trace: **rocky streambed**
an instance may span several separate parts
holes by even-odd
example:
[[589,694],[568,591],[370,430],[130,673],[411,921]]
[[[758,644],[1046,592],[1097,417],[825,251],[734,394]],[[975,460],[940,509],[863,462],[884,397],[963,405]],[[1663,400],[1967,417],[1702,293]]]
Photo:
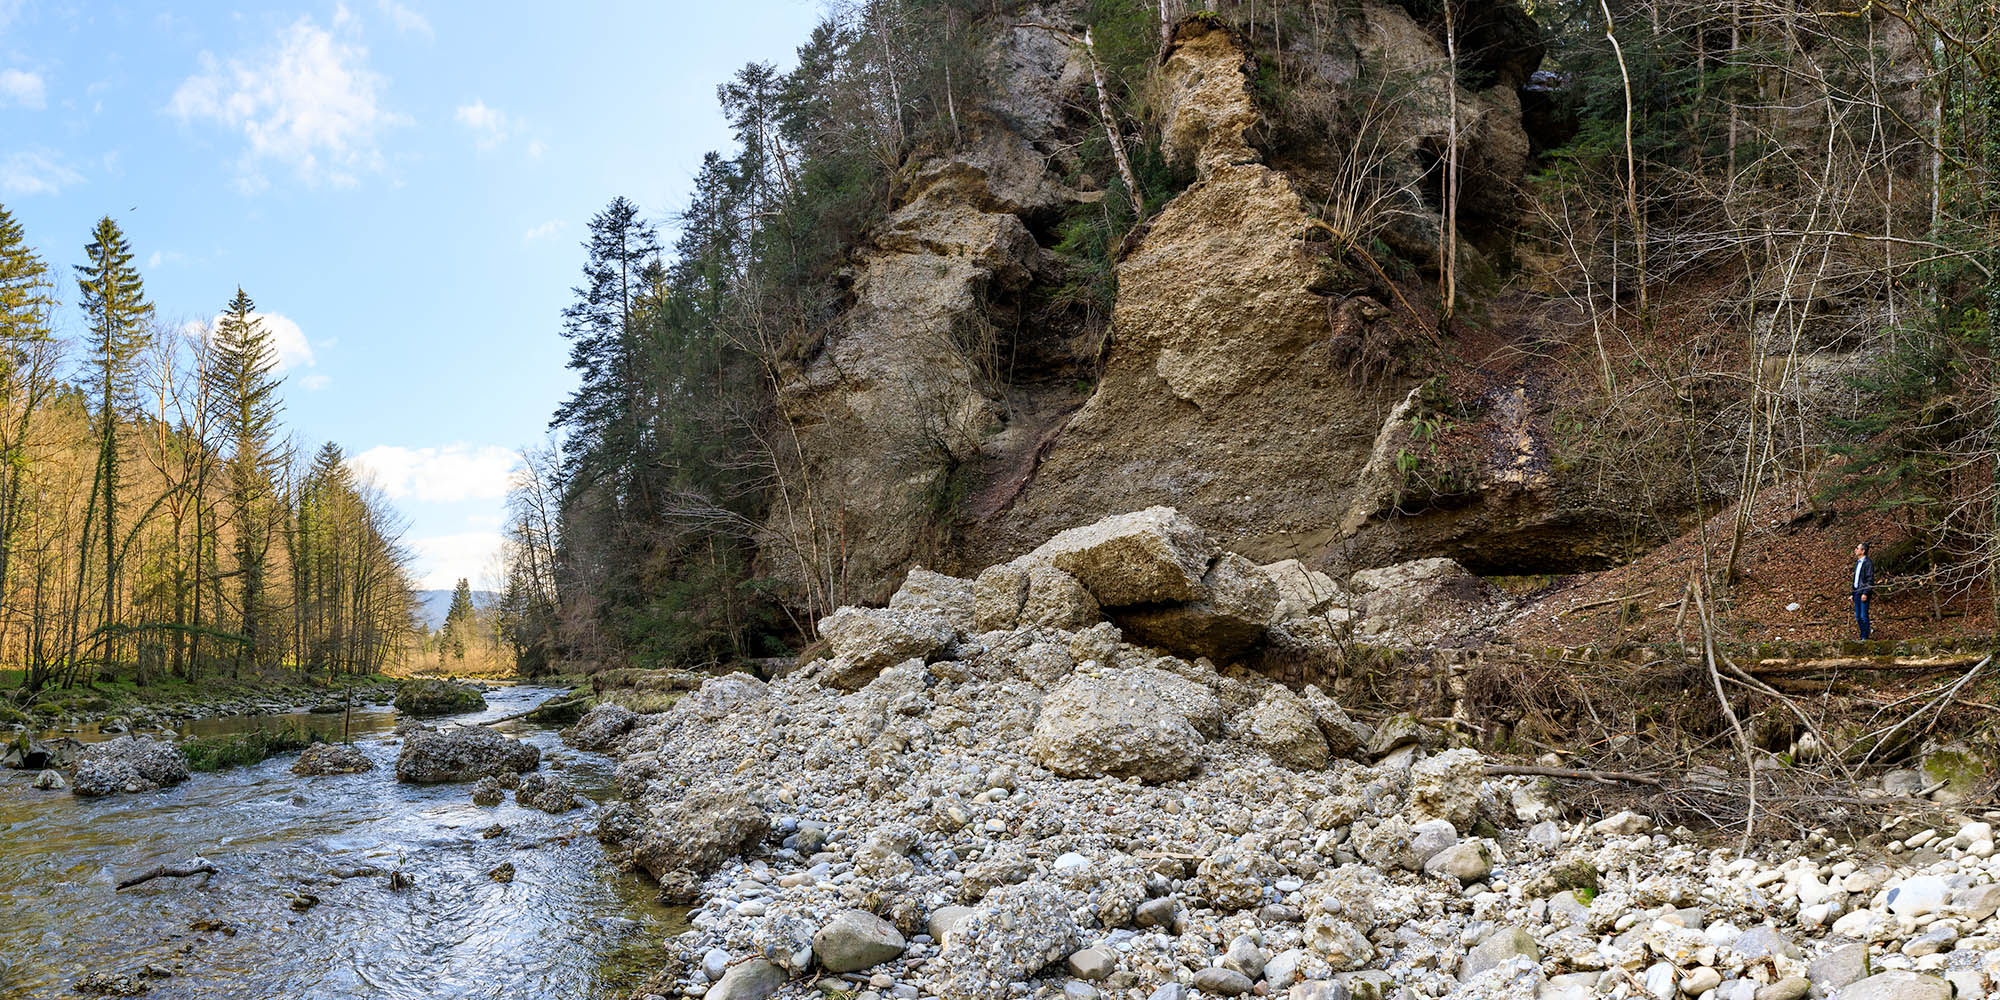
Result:
[[[143,994],[154,997],[590,997],[620,994],[679,917],[653,902],[654,889],[611,868],[590,832],[596,799],[608,794],[613,762],[599,754],[562,746],[553,731],[522,721],[496,723],[499,734],[451,724],[496,719],[525,710],[557,692],[521,687],[494,690],[486,710],[445,720],[435,732],[395,731],[396,715],[385,708],[354,713],[354,747],[323,746],[245,767],[178,778],[163,789],[126,793],[127,780],[158,777],[144,738],[121,737],[134,752],[89,751],[116,742],[91,733],[84,757],[113,778],[101,798],[36,788],[34,771],[0,771],[0,998]],[[493,770],[540,790],[481,806],[471,802],[472,778]],[[202,861],[217,867],[215,875],[159,878],[120,892],[117,882],[159,866],[188,869]],[[398,765],[407,758],[417,780],[398,781]],[[264,717],[239,722],[245,728],[284,721]]]
[[[597,707],[569,733],[578,745],[612,750],[622,802],[601,812],[597,833],[674,900],[694,903],[690,930],[668,939],[643,997],[731,1000],[812,996],[1173,1000],[1202,996],[1282,995],[1299,999],[1648,997],[1702,1000],[1942,1000],[1990,995],[2000,981],[2000,868],[1988,815],[1961,812],[1865,851],[1812,830],[1767,829],[1743,851],[1631,812],[1596,817],[1565,802],[1549,779],[1522,775],[1405,717],[1366,726],[1318,688],[1293,689],[1191,651],[1238,644],[1252,625],[1311,637],[1333,609],[1298,591],[1295,567],[1256,567],[1219,553],[1176,514],[1151,511],[1080,529],[973,581],[914,571],[886,609],[844,609],[821,624],[831,653],[772,683],[739,674],[709,680],[662,714]],[[1375,583],[1380,606],[1409,606],[1396,589],[1432,585],[1408,573]]]

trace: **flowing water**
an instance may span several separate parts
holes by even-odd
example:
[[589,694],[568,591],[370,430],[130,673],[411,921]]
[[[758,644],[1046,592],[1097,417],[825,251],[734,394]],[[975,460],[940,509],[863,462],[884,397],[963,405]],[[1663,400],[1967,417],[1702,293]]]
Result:
[[[377,766],[366,774],[306,778],[289,773],[296,754],[217,773],[199,773],[172,790],[91,800],[30,788],[34,772],[0,771],[0,967],[0,999],[70,996],[72,984],[86,973],[171,972],[147,981],[152,998],[579,998],[620,994],[661,938],[682,928],[637,877],[613,872],[593,836],[594,808],[553,816],[507,802],[491,809],[472,805],[469,785],[409,786],[394,781],[393,710],[355,709],[351,735]],[[562,775],[593,800],[606,799],[612,761],[564,747],[549,728],[509,721],[495,728],[542,748],[544,771]],[[176,865],[200,856],[222,869],[216,876],[158,880],[118,893],[115,882],[161,864]],[[208,720],[190,726],[203,735],[290,722],[339,729],[341,715]],[[511,687],[488,695],[489,708],[461,721],[497,718],[524,710],[555,691]],[[505,861],[515,867],[511,884],[487,875]],[[391,888],[394,871],[408,878],[407,888]]]

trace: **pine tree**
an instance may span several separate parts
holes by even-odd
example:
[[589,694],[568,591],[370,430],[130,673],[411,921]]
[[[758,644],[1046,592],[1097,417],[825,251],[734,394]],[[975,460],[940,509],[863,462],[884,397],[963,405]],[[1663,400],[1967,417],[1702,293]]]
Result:
[[240,286],[216,326],[213,360],[224,429],[234,449],[227,472],[236,526],[237,568],[241,578],[241,627],[246,655],[255,658],[269,648],[269,637],[262,635],[266,600],[266,570],[270,541],[272,479],[286,459],[273,444],[280,404],[277,393],[283,379],[276,374],[278,361],[274,340],[255,312],[255,304]]
[[655,229],[640,218],[637,204],[619,196],[590,221],[584,286],[572,289],[578,300],[564,310],[563,334],[573,342],[568,366],[579,373],[579,386],[557,410],[551,425],[568,429],[579,445],[571,454],[577,465],[566,471],[573,482],[607,481],[613,493],[646,507],[651,501],[638,461],[644,436],[642,414],[645,391],[636,318],[639,303],[659,265],[661,247]]
[[[119,407],[129,399],[136,358],[146,345],[153,305],[145,300],[142,281],[133,263],[133,252],[115,221],[106,215],[94,227],[92,240],[85,248],[86,263],[76,266],[80,304],[88,324],[90,378],[98,404],[100,450],[93,499],[101,501],[96,512],[102,524],[103,560],[102,626],[115,621],[118,591],[117,496],[119,477],[116,427]],[[82,547],[86,563],[92,542],[86,537]]]
[[476,634],[475,611],[468,579],[459,578],[442,629],[441,650],[448,650],[454,658],[461,660],[465,658],[469,638]]

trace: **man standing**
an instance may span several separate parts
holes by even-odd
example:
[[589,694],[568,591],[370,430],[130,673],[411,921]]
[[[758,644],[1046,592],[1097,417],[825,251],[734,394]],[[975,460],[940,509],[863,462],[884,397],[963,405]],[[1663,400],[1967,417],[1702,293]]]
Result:
[[1870,602],[1875,583],[1873,562],[1868,556],[1869,546],[1865,541],[1858,544],[1854,550],[1855,559],[1852,576],[1852,592],[1854,612],[1860,639],[1865,640],[1870,639]]

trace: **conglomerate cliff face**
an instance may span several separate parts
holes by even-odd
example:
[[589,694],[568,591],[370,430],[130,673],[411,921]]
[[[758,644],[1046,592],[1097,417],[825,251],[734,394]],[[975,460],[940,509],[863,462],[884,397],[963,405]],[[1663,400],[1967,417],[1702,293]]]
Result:
[[[1441,352],[1434,319],[1333,253],[1318,218],[1341,166],[1324,158],[1272,156],[1267,115],[1253,95],[1254,49],[1212,18],[1184,20],[1163,52],[1150,93],[1166,159],[1192,181],[1124,241],[1108,331],[1048,328],[1025,303],[1064,278],[1051,224],[1064,211],[1107,195],[1070,187],[1077,139],[1099,126],[1075,12],[1059,5],[1030,11],[998,36],[988,59],[995,84],[956,148],[911,164],[897,206],[857,252],[851,307],[825,344],[784,386],[781,406],[798,434],[821,530],[835,536],[849,600],[882,600],[903,569],[918,563],[970,574],[1062,529],[1158,503],[1177,506],[1228,547],[1263,561],[1292,557],[1341,572],[1418,556],[1496,553],[1489,563],[1551,569],[1611,562],[1631,537],[1630,516],[1572,489],[1548,468],[1544,406],[1530,377],[1487,389],[1478,406],[1497,415],[1488,453],[1459,471],[1462,500],[1428,516],[1402,510],[1401,470],[1417,388]],[[1450,87],[1444,44],[1401,7],[1367,4],[1345,24],[1345,42],[1316,57],[1325,100],[1408,102],[1372,169],[1406,181],[1384,240],[1419,286],[1441,266],[1439,208],[1427,191],[1456,119],[1462,155],[1460,274],[1492,276],[1489,253],[1521,211],[1531,148],[1517,92],[1541,57],[1530,24],[1512,7],[1481,22],[1480,64]],[[1362,375],[1337,343],[1389,343],[1410,357]],[[795,508],[773,515],[772,539],[797,530]],[[1404,80],[1408,90],[1388,94],[1381,80]]]

